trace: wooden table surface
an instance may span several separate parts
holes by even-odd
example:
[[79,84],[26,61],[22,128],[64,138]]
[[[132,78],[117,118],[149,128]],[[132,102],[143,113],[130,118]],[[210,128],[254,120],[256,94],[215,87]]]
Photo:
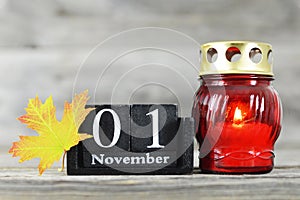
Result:
[[[42,176],[38,176],[37,164],[36,160],[19,164],[17,162],[17,158],[12,161],[0,164],[0,199],[75,199],[179,199],[300,199],[300,165],[297,156],[300,152],[288,150],[278,150],[276,156],[276,166],[272,172],[267,174],[253,175],[226,175],[204,174],[196,167],[199,164],[195,158],[195,169],[193,175],[172,175],[164,176],[158,175],[152,176],[148,175],[106,176],[67,176],[65,172],[58,172],[59,163],[56,163],[50,170],[46,170]],[[10,155],[4,155],[4,160],[9,160]]]
[[196,199],[294,199],[300,199],[300,165],[293,167],[276,167],[271,173],[262,175],[214,175],[202,174],[196,169],[193,175],[169,176],[67,176],[63,173],[58,173],[55,169],[49,170],[42,176],[37,176],[35,171],[30,168],[2,168],[0,175],[0,191],[1,199],[97,199]]

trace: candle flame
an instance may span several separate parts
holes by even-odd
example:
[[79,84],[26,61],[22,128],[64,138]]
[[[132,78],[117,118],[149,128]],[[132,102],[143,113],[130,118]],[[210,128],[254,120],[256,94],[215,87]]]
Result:
[[237,107],[235,110],[234,116],[233,120],[234,124],[240,124],[241,123],[243,118],[242,115],[242,111]]

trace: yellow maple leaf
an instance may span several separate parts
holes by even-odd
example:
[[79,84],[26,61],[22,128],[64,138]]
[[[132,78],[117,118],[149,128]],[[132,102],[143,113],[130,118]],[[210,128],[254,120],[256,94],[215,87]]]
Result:
[[66,152],[72,147],[76,145],[82,140],[92,137],[87,134],[78,134],[78,129],[88,114],[94,108],[84,108],[89,98],[87,90],[80,94],[76,95],[71,103],[65,102],[63,116],[61,121],[56,120],[56,111],[51,95],[43,104],[37,95],[34,99],[30,99],[27,108],[25,108],[26,114],[17,119],[26,124],[28,128],[36,131],[40,135],[36,136],[20,136],[20,142],[14,142],[9,151],[15,157],[20,156],[19,163],[34,158],[40,158],[40,163],[38,167],[40,175],[48,168],[50,168],[55,161],[59,161],[63,153],[62,170],[64,166],[64,160]]

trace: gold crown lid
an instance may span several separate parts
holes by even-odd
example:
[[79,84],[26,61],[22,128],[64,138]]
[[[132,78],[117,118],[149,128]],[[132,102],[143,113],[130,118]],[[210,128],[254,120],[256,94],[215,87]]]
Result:
[[255,74],[268,75],[273,76],[272,65],[273,61],[272,52],[272,46],[266,43],[245,41],[224,41],[218,42],[207,43],[201,46],[201,59],[200,76],[210,74]]

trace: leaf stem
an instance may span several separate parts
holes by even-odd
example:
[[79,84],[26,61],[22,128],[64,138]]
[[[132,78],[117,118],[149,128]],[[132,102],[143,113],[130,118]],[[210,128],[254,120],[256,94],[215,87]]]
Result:
[[58,170],[61,172],[63,172],[65,167],[65,159],[67,151],[64,150],[64,152],[62,162],[62,167]]

